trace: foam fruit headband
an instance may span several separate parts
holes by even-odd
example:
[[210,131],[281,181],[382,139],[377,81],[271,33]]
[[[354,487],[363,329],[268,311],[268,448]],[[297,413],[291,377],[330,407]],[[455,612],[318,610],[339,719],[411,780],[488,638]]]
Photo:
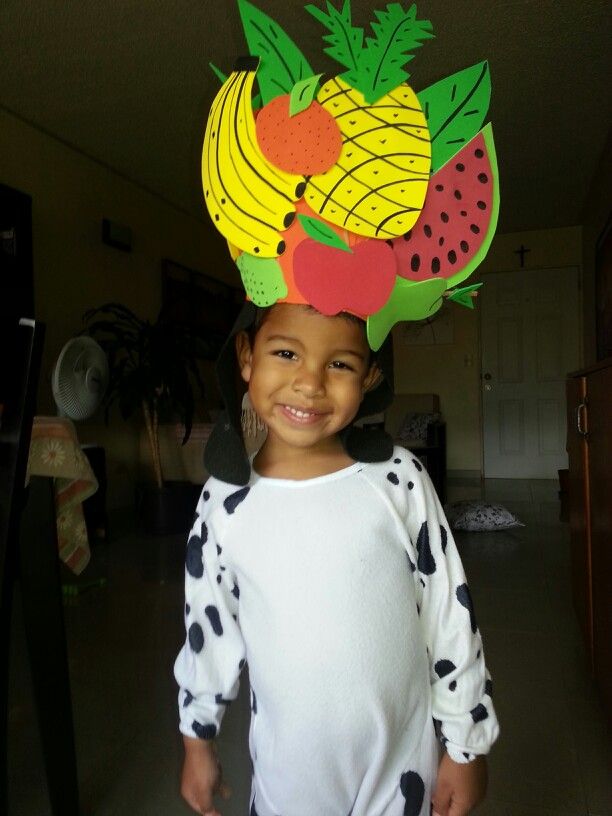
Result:
[[321,84],[322,74],[314,74],[304,55],[276,22],[245,0],[237,0],[250,55],[239,60],[229,77],[213,66],[222,83],[210,110],[203,147],[202,170],[205,201],[214,225],[226,239],[249,298],[258,307],[281,302],[309,304],[327,316],[346,311],[366,320],[369,346],[377,351],[396,322],[428,318],[440,308],[445,297],[473,309],[472,293],[481,285],[461,286],[486,255],[496,228],[499,205],[498,171],[491,124],[484,125],[492,89],[487,61],[475,64],[416,93],[407,83],[406,63],[414,58],[411,52],[433,37],[431,22],[417,19],[415,4],[405,11],[400,3],[389,3],[371,25],[373,36],[352,25],[350,0],[337,9],[328,0],[325,11],[310,4],[305,9],[325,27],[325,52],[343,66],[343,72]]

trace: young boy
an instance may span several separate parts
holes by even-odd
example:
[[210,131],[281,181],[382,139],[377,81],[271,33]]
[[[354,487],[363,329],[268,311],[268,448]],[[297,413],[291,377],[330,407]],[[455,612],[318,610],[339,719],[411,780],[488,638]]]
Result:
[[[385,410],[392,400],[393,380],[385,339],[396,322],[430,318],[447,298],[471,308],[474,286],[461,286],[484,257],[495,231],[500,197],[491,124],[483,127],[490,94],[489,64],[482,62],[415,93],[403,68],[415,48],[432,36],[432,24],[394,2],[375,14],[372,38],[353,25],[349,0],[306,8],[326,29],[324,50],[342,65],[341,73],[324,81],[280,26],[245,0],[238,0],[250,56],[240,59],[215,96],[207,123],[202,160],[204,198],[213,224],[226,240],[249,298],[216,364],[225,409],[206,446],[205,461],[209,474],[188,542],[186,564],[186,641],[175,664],[185,756],[181,792],[197,813],[218,816],[213,795],[228,796],[214,744],[226,706],[237,694],[240,671],[248,661],[252,704],[249,744],[253,765],[251,816],[466,816],[483,797],[486,785],[485,756],[498,733],[481,641],[461,563],[434,489],[420,461],[381,432],[356,430],[353,420]],[[250,462],[241,433],[236,364],[268,437]]]
[[[252,690],[251,754],[254,768],[251,813],[260,816],[423,816],[432,810],[442,816],[464,816],[483,798],[486,784],[485,755],[498,733],[482,646],[460,560],[434,490],[420,462],[405,449],[396,447],[390,460],[370,464],[353,460],[343,445],[340,434],[354,420],[364,395],[380,377],[361,324],[342,315],[327,317],[304,305],[277,304],[268,311],[252,339],[245,330],[236,335],[238,365],[254,409],[269,429],[266,440],[254,458],[248,485],[240,488],[211,477],[202,494],[187,549],[186,602],[187,639],[175,666],[185,755],[181,793],[197,813],[218,816],[212,796],[227,797],[214,744],[227,703],[236,697],[240,671],[247,660]],[[437,732],[445,748],[439,761]]]

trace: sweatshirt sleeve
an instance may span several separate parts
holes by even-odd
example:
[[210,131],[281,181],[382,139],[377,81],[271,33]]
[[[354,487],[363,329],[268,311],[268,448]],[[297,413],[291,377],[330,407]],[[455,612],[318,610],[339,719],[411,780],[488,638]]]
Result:
[[483,646],[462,564],[448,524],[435,491],[425,470],[415,457],[410,457],[412,472],[407,526],[410,538],[415,547],[416,562],[414,575],[417,589],[418,605],[429,657],[433,715],[437,732],[451,759],[461,763],[470,762],[477,755],[487,754],[500,732],[492,700],[492,681],[485,665]]
[[197,506],[194,523],[187,542],[185,580],[185,618],[186,640],[175,662],[174,672],[179,688],[179,701],[180,731],[186,736],[212,740],[218,733],[227,704],[236,698],[239,686],[239,675],[245,661],[245,648],[238,621],[239,587],[231,571],[223,564],[222,532],[217,529],[215,518],[224,515],[214,513],[221,500],[219,484],[210,480],[205,486]]

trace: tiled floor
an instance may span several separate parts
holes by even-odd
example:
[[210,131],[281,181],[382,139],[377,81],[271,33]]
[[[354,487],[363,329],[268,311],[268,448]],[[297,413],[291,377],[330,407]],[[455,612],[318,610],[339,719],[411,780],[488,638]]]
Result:
[[[476,812],[481,816],[601,816],[612,814],[609,746],[599,704],[585,669],[585,659],[571,605],[567,525],[560,523],[556,483],[494,480],[485,485],[486,498],[504,502],[526,525],[506,532],[457,534],[457,540],[469,579],[495,687],[495,700],[503,733],[491,756],[489,798]],[[66,611],[83,816],[177,816],[191,812],[179,799],[178,782],[181,748],[177,733],[172,663],[182,637],[182,542],[181,538],[146,539],[117,527],[109,548],[96,548],[92,572],[109,576],[108,587],[83,593]],[[45,816],[49,813],[20,620],[15,615],[11,695],[9,718],[10,816]],[[244,693],[228,714],[219,746],[227,777],[235,792],[230,803],[221,808],[222,816],[246,816],[250,773],[246,742],[249,713]],[[449,491],[452,499],[477,497],[481,487],[457,484]]]

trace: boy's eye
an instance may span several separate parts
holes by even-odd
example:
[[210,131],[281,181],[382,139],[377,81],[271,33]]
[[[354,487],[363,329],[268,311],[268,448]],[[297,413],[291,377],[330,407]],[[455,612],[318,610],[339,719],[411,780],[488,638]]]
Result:
[[331,363],[332,368],[340,370],[345,370],[354,371],[353,367],[347,363],[339,360],[336,360]]
[[289,350],[285,349],[273,351],[273,355],[288,360],[293,359],[296,357],[295,353]]

